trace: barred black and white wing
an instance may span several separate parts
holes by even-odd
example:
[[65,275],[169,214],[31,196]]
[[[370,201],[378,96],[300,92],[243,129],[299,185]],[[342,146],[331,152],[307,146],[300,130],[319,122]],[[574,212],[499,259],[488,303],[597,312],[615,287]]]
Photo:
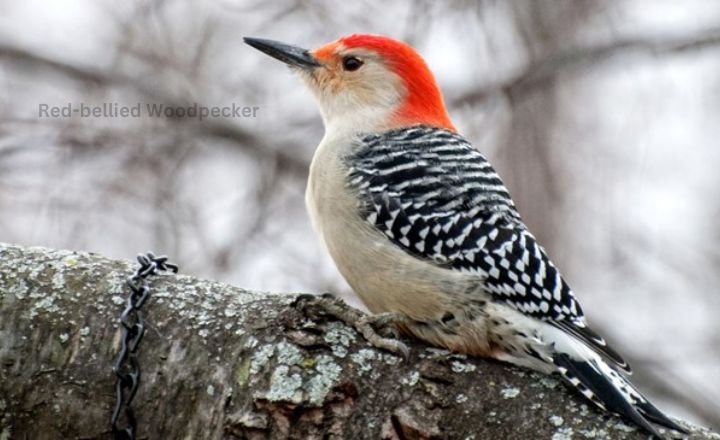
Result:
[[397,245],[413,256],[453,270],[474,272],[483,278],[486,291],[496,299],[527,315],[546,321],[574,335],[622,368],[629,371],[627,363],[585,324],[583,312],[573,293],[543,249],[524,225],[505,186],[488,161],[463,138],[452,131],[422,126],[416,126],[363,137],[355,154],[346,158],[350,171],[348,182],[362,200],[361,215]]

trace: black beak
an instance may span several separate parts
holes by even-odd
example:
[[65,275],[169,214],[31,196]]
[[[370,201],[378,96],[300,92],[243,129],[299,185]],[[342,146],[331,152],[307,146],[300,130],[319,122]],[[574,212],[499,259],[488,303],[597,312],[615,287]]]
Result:
[[243,39],[245,43],[272,57],[277,59],[287,64],[292,67],[298,67],[306,69],[313,69],[322,65],[312,56],[308,50],[276,41],[273,40],[244,37]]

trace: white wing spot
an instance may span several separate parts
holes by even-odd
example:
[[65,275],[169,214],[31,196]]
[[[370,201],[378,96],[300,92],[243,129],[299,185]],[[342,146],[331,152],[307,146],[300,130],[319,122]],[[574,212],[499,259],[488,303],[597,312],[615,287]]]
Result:
[[487,240],[487,238],[488,237],[484,236],[480,238],[477,243],[477,247],[482,248],[484,248],[486,244]]
[[560,275],[558,271],[556,271],[556,277],[554,291],[553,295],[556,301],[561,301],[562,297],[562,285],[563,283]]

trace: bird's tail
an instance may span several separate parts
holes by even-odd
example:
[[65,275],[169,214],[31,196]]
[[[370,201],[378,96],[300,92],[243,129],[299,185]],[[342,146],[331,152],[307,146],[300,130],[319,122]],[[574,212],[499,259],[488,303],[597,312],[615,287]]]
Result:
[[684,433],[688,432],[665,415],[647,399],[625,378],[598,356],[594,356],[589,359],[577,360],[565,353],[555,353],[552,360],[565,381],[602,409],[616,413],[627,418],[646,430],[657,438],[664,438],[650,422],[656,423],[663,426]]

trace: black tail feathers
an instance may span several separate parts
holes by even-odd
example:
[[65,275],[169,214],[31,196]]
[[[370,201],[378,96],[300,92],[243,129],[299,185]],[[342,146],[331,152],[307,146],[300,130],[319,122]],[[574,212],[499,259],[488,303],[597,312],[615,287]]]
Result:
[[614,369],[600,359],[584,361],[573,360],[569,355],[559,353],[554,355],[554,362],[566,382],[602,409],[616,413],[630,420],[654,436],[660,439],[664,438],[650,422],[687,434],[686,430],[671,420],[666,416],[643,396],[623,377]]

